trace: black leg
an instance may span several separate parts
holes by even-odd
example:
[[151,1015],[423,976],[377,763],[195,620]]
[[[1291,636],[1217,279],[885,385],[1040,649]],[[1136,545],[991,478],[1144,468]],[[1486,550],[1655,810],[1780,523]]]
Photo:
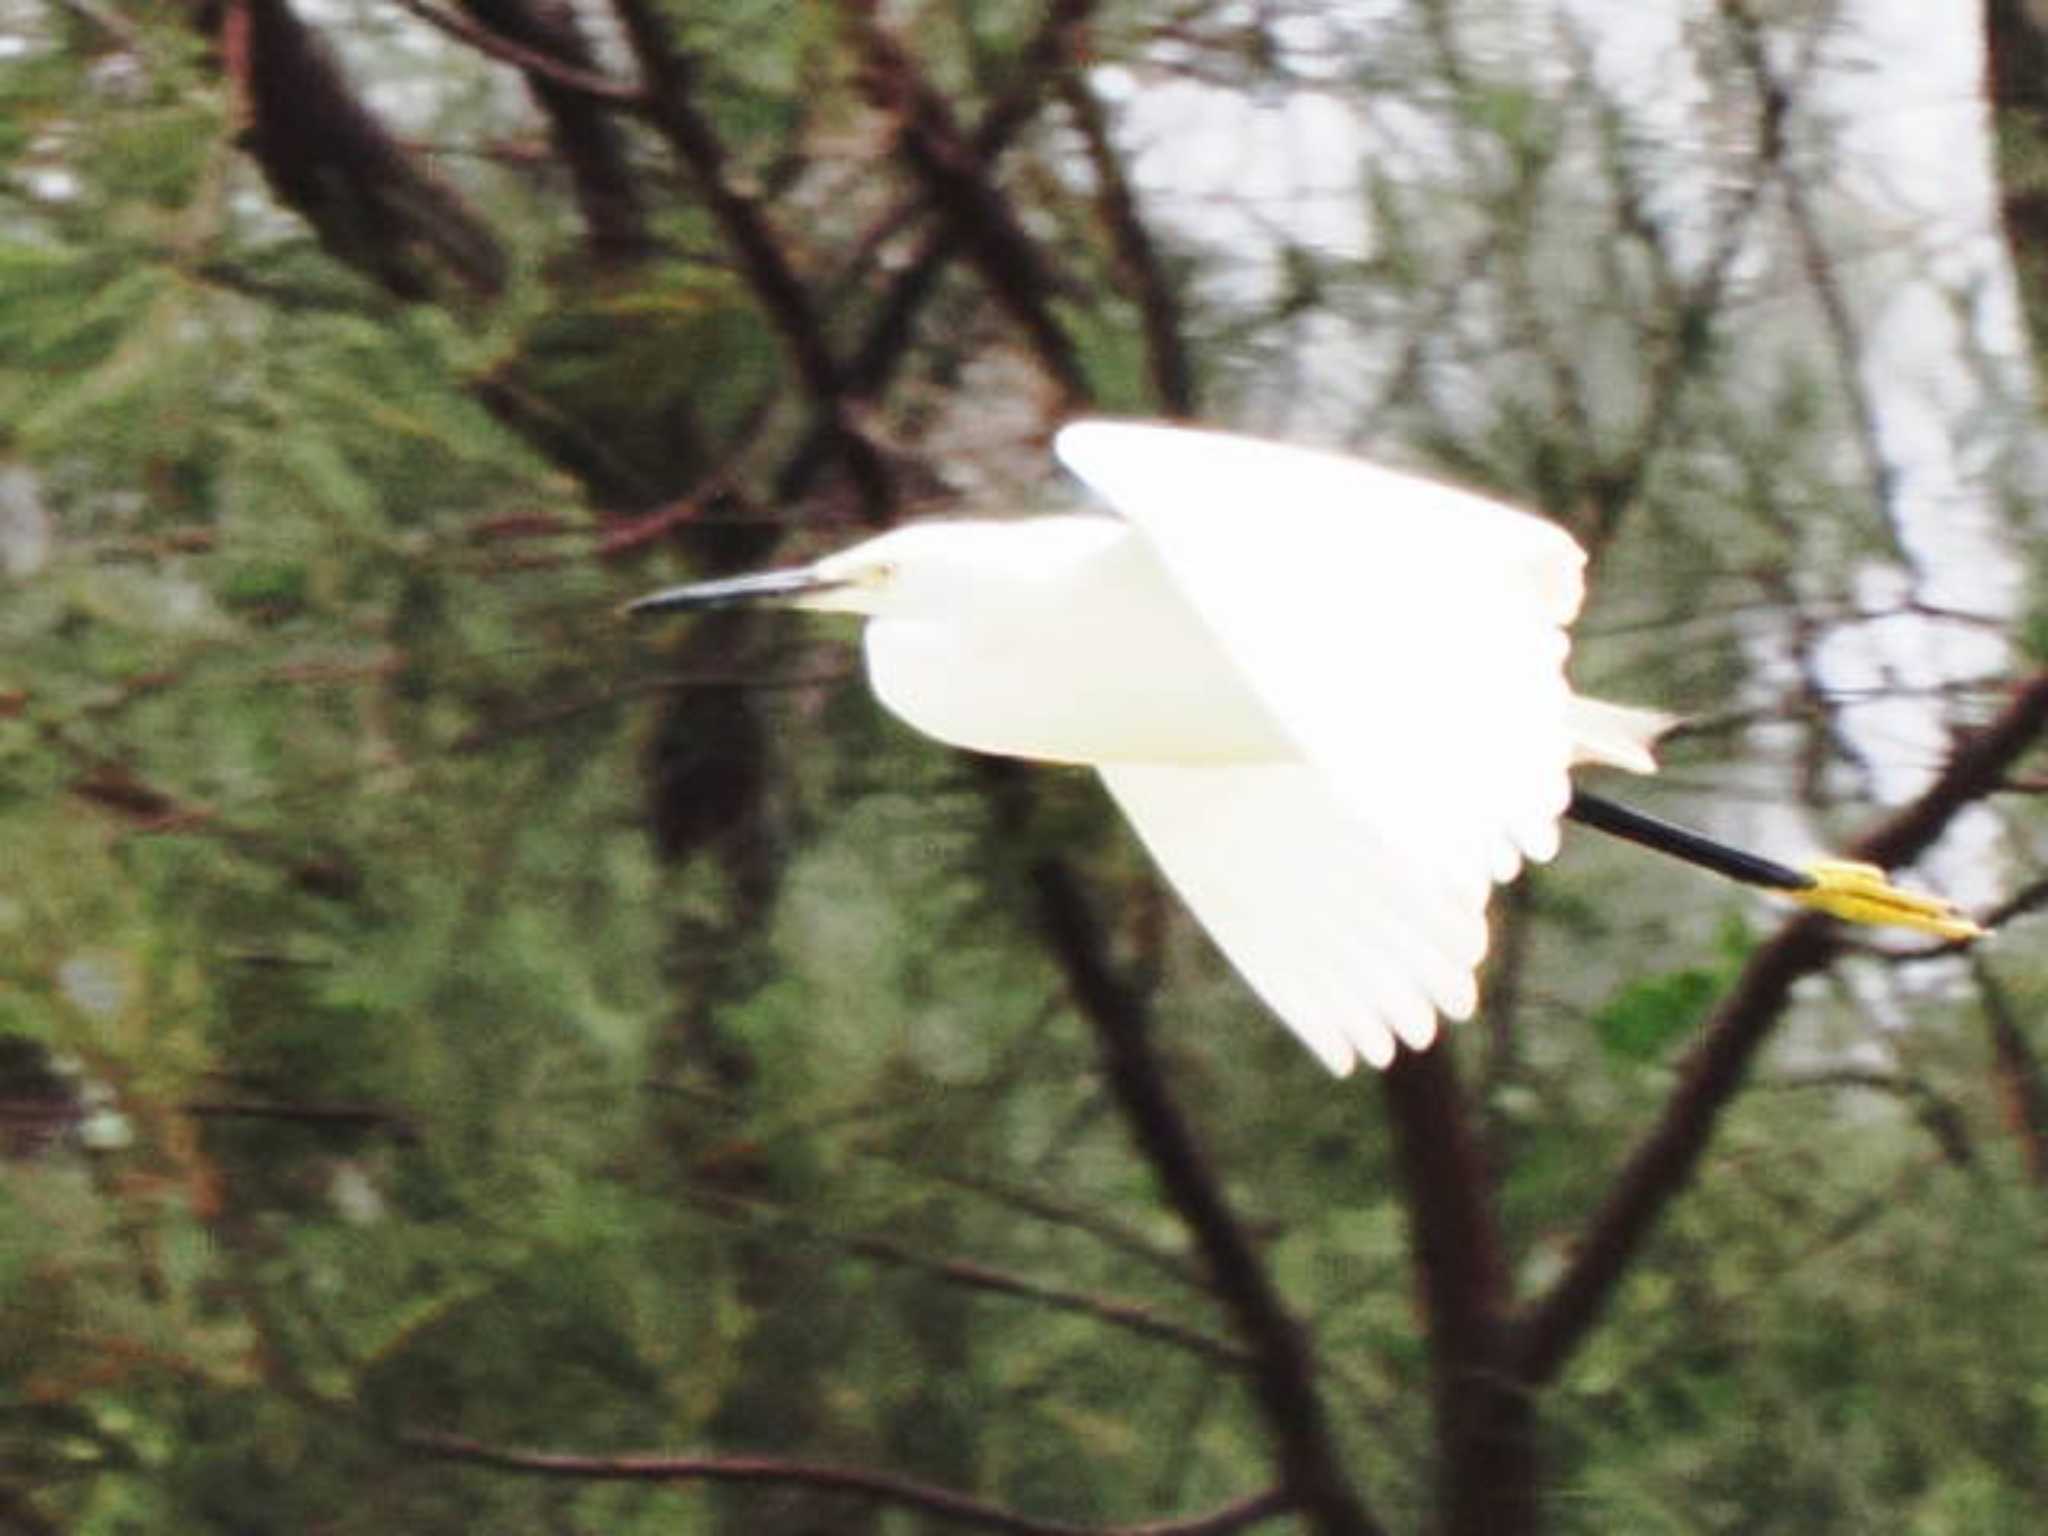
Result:
[[1721,874],[1742,883],[1787,891],[1808,890],[1818,883],[1813,875],[1717,842],[1702,835],[1652,817],[1609,800],[1576,789],[1565,814],[1569,819]]

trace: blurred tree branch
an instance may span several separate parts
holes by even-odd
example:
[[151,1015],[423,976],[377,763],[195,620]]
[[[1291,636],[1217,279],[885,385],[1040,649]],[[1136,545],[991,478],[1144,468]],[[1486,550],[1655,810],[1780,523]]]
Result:
[[842,1494],[915,1511],[962,1526],[1014,1536],[1226,1536],[1285,1513],[1285,1497],[1277,1490],[1254,1495],[1203,1515],[1120,1526],[1084,1526],[1041,1520],[942,1488],[861,1468],[762,1458],[643,1455],[581,1455],[501,1447],[455,1435],[405,1431],[396,1438],[405,1448],[436,1459],[466,1462],[519,1473],[587,1480],[658,1482],[712,1482],[789,1485]]
[[926,80],[911,54],[883,24],[873,0],[840,0],[867,62],[863,82],[874,104],[897,124],[902,153],[943,218],[952,226],[993,297],[1023,332],[1038,363],[1064,394],[1068,411],[1078,407],[1088,396],[1088,386],[1074,344],[1051,310],[1055,285],[1041,253],[990,176],[982,155],[963,133],[945,97]]
[[700,1206],[729,1220],[804,1234],[880,1263],[923,1272],[960,1286],[1089,1317],[1107,1325],[1170,1344],[1233,1370],[1243,1370],[1250,1361],[1242,1346],[1164,1318],[1137,1302],[1050,1285],[981,1263],[924,1253],[898,1240],[874,1233],[846,1232],[755,1201],[703,1188],[694,1197]]
[[405,300],[435,298],[444,272],[482,296],[500,293],[507,276],[506,261],[493,232],[453,189],[425,171],[359,100],[330,51],[285,0],[229,0],[219,21],[223,58],[247,114],[248,146],[280,201],[306,217],[329,252]]
[[1097,207],[1118,264],[1135,299],[1142,321],[1153,393],[1162,412],[1169,417],[1192,418],[1196,410],[1195,371],[1184,341],[1181,309],[1173,280],[1142,216],[1121,157],[1113,143],[1105,112],[1083,72],[1071,68],[1060,77],[1061,95],[1082,135],[1097,188]]
[[[464,0],[478,22],[471,24],[471,41],[484,50],[509,49],[547,120],[555,146],[568,170],[589,237],[592,254],[600,265],[622,265],[640,260],[653,251],[645,206],[626,140],[614,118],[614,109],[644,109],[647,97],[639,86],[619,86],[597,71],[595,56],[574,6],[565,0]],[[430,7],[425,0],[405,0],[408,9],[441,23],[462,23],[464,18]]]
[[[449,10],[431,0],[393,0],[400,8],[429,25],[491,57],[519,69],[540,86],[626,108],[644,108],[648,99],[641,87],[613,80],[593,70],[579,36],[572,50],[585,56],[578,59],[556,56],[569,51],[568,38],[576,34],[557,30],[565,20],[573,26],[573,13],[556,6],[545,22],[528,0],[465,0],[471,9],[488,18],[490,24]],[[536,32],[544,37],[542,47],[530,40]]]
[[2023,1166],[2036,1186],[2048,1191],[2048,1078],[2009,993],[1984,956],[1972,954],[1969,962],[1984,1017],[1989,1028],[1993,1060],[1993,1077],[2005,1125],[2019,1146]]
[[[969,230],[956,219],[941,216],[891,281],[848,365],[849,378],[862,398],[878,396],[894,376],[917,338],[917,320],[935,294],[940,276],[968,241]],[[1069,66],[1077,37],[1093,9],[1094,0],[1053,0],[1041,24],[1023,50],[1010,88],[987,108],[972,137],[974,158],[990,169],[1044,105],[1049,79]],[[824,459],[829,436],[815,429],[800,445],[775,479],[777,499],[789,500],[805,494]]]
[[1513,1298],[1508,1263],[1491,1202],[1493,1183],[1446,1041],[1424,1052],[1400,1051],[1382,1079],[1414,1235],[1414,1261],[1423,1307],[1435,1397],[1438,1517],[1445,1536],[1499,1536],[1536,1529],[1538,1500],[1534,1396],[1514,1375],[1510,1353]]
[[726,173],[727,153],[712,122],[694,105],[690,62],[673,48],[667,23],[647,0],[612,0],[645,80],[651,118],[695,178],[699,194],[734,250],[741,269],[786,347],[809,397],[844,458],[866,519],[878,523],[889,521],[893,496],[886,466],[858,419],[858,409],[803,280],[757,204],[734,185]]
[[1998,195],[2006,239],[2019,280],[2018,296],[2037,358],[2048,343],[2048,168],[2048,59],[2048,22],[2030,0],[1985,0],[1982,15],[1986,38],[1986,90],[1990,101],[1997,156]]

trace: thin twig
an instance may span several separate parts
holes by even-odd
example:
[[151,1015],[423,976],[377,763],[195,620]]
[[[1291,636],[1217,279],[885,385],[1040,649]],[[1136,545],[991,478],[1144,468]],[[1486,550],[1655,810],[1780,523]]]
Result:
[[[963,246],[965,231],[953,220],[940,220],[889,286],[846,367],[847,380],[857,399],[878,397],[909,354],[919,316],[938,289],[938,279]],[[1067,62],[1075,35],[1093,8],[1094,0],[1053,0],[1037,32],[1021,53],[1016,78],[1010,89],[987,110],[971,139],[973,151],[988,171],[1043,105],[1045,78]],[[786,503],[807,494],[826,458],[830,432],[815,427],[789,458],[775,480],[775,499]]]
[[922,1253],[904,1243],[872,1233],[846,1233],[754,1201],[701,1190],[692,1196],[695,1203],[714,1214],[741,1222],[780,1226],[877,1262],[926,1273],[966,1288],[1004,1296],[1087,1317],[1141,1336],[1168,1343],[1234,1370],[1244,1370],[1250,1358],[1243,1346],[1159,1316],[1139,1304],[1119,1298],[1066,1289],[980,1263]]
[[645,80],[651,117],[691,173],[708,208],[738,257],[739,267],[783,343],[813,405],[841,453],[868,522],[887,522],[893,500],[886,465],[861,427],[843,372],[832,354],[807,286],[758,205],[735,186],[727,173],[727,153],[712,123],[697,107],[691,83],[692,63],[673,49],[665,22],[649,0],[612,0]]
[[1083,137],[1097,184],[1097,203],[1113,249],[1138,305],[1145,335],[1147,364],[1158,403],[1170,416],[1192,418],[1196,409],[1194,370],[1183,335],[1177,291],[1139,212],[1137,201],[1109,133],[1103,110],[1083,73],[1071,69],[1060,77],[1061,94]]
[[922,1163],[921,1168],[927,1177],[985,1197],[1053,1225],[1073,1229],[1147,1265],[1183,1285],[1206,1289],[1208,1281],[1182,1253],[1158,1244],[1102,1214],[1050,1198],[1039,1190],[1011,1184],[984,1174]]
[[1041,253],[990,176],[982,156],[960,127],[945,97],[927,81],[914,59],[881,22],[875,0],[841,0],[867,60],[863,82],[874,105],[899,123],[903,154],[942,216],[954,227],[966,253],[994,297],[1026,337],[1034,357],[1074,405],[1090,394],[1075,346],[1052,312],[1053,282]]
[[[1642,393],[1644,401],[1635,438],[1622,455],[1590,485],[1591,513],[1577,531],[1596,565],[1615,538],[1625,513],[1646,481],[1665,442],[1680,423],[1680,406],[1690,384],[1707,372],[1714,326],[1724,306],[1737,261],[1748,240],[1772,175],[1787,154],[1786,121],[1791,103],[1781,83],[1779,91],[1762,93],[1757,105],[1755,165],[1714,221],[1718,235],[1696,276],[1681,285],[1674,318],[1662,337]],[[1655,261],[1668,269],[1669,255],[1647,210],[1650,202],[1629,174],[1625,160],[1618,156],[1608,170],[1616,179],[1624,225],[1635,231]],[[1566,36],[1576,41],[1576,30],[1566,25]]]
[[1119,1526],[1085,1526],[1035,1518],[952,1490],[862,1468],[755,1457],[646,1454],[586,1455],[497,1446],[462,1436],[429,1432],[402,1432],[397,1438],[400,1446],[424,1455],[534,1475],[585,1480],[656,1482],[708,1482],[794,1486],[846,1494],[1009,1536],[1222,1536],[1283,1514],[1288,1505],[1281,1490],[1269,1490],[1199,1516]]
[[391,0],[395,4],[423,22],[493,58],[568,91],[624,107],[643,110],[649,105],[646,91],[638,85],[622,83],[538,51],[489,28],[467,16],[447,11],[428,0]]
[[[1865,349],[1808,195],[1804,177],[1791,171],[1781,155],[1768,168],[1770,180],[1777,182],[1807,279],[1832,342],[1837,381],[1853,425],[1853,435],[1868,476],[1873,503],[1888,536],[1892,552],[1905,569],[1916,595],[1925,585],[1925,575],[1906,540],[1898,511],[1899,473],[1885,450],[1883,429],[1864,369]],[[1732,23],[1740,57],[1761,99],[1777,103],[1781,116],[1790,117],[1793,91],[1772,70],[1761,25],[1744,0],[1724,0],[1723,9]],[[1809,31],[1805,51],[1810,60],[1829,26],[1823,19]]]
[[1965,1114],[1959,1105],[1923,1080],[1905,1073],[1846,1068],[1806,1073],[1773,1079],[1763,1086],[1781,1090],[1820,1089],[1855,1089],[1891,1096],[1905,1103],[1936,1145],[1944,1159],[1957,1169],[1973,1169],[1978,1161]]
[[2048,876],[2032,881],[1989,909],[1980,920],[1985,928],[1995,930],[2022,916],[2030,914],[2048,905]]

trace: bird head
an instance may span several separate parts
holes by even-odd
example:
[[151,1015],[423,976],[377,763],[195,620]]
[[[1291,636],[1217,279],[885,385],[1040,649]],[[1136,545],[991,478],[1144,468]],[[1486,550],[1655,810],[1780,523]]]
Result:
[[770,606],[822,611],[873,613],[886,601],[885,590],[894,582],[895,568],[886,560],[873,559],[850,565],[847,558],[868,547],[864,545],[811,565],[714,579],[661,589],[623,604],[620,612],[634,617],[745,606]]
[[640,615],[758,603],[808,610],[896,618],[946,618],[1006,605],[1037,584],[1063,577],[1072,561],[1088,558],[1128,532],[1117,520],[1093,516],[1067,516],[1014,521],[934,521],[905,525],[801,567],[690,584],[661,590],[625,604],[625,613]]

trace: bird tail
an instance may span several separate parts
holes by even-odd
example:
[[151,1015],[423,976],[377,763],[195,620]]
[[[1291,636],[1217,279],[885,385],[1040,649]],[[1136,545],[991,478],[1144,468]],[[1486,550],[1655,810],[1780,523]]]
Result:
[[1570,702],[1568,725],[1573,741],[1573,762],[1596,763],[1644,774],[1655,773],[1657,766],[1653,748],[1658,739],[1680,721],[1680,717],[1660,711],[1574,696]]

